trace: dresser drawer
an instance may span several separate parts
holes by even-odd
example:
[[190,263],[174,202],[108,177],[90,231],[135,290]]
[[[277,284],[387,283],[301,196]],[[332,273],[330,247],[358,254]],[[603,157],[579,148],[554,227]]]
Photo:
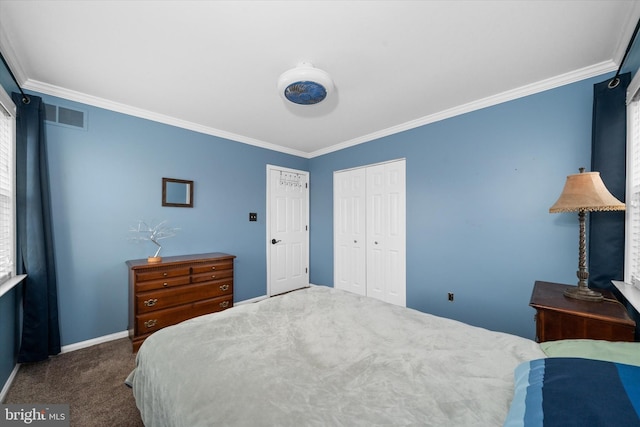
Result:
[[135,288],[137,292],[142,292],[146,291],[162,289],[166,288],[189,284],[190,282],[190,275],[184,276],[170,277],[157,280],[150,280],[136,283]]
[[192,283],[197,283],[223,279],[231,279],[232,283],[233,270],[218,270],[216,271],[208,271],[203,273],[195,274],[195,273],[191,275],[191,279]]
[[200,301],[167,309],[154,311],[136,316],[136,324],[137,334],[146,334],[183,321],[198,316],[223,310],[233,306],[233,295],[226,296]]
[[191,273],[194,274],[204,273],[223,270],[233,270],[233,260],[232,259],[228,260],[224,260],[208,262],[209,263],[196,264],[192,266]]
[[190,273],[190,266],[181,266],[183,267],[169,268],[164,268],[136,271],[135,278],[137,282],[144,281],[180,276],[188,276]]
[[145,313],[192,302],[227,295],[233,292],[232,284],[221,282],[209,283],[197,284],[170,289],[147,292],[142,292],[136,295],[136,305],[137,313]]

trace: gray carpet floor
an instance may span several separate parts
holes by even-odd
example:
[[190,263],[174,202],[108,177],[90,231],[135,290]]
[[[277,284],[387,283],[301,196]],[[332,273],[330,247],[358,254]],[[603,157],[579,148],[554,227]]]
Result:
[[130,388],[124,384],[124,380],[134,367],[136,355],[132,353],[130,339],[124,338],[55,356],[46,361],[28,364],[22,364],[7,394],[3,403],[50,404],[70,404],[70,425],[80,427],[138,427],[143,425]]

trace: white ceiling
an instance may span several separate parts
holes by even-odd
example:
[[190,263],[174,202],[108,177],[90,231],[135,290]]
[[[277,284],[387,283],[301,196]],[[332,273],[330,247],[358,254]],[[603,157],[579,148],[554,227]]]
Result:
[[[639,1],[247,1],[0,1],[0,49],[24,88],[301,156],[312,157],[493,104],[611,71],[618,67],[640,15]],[[320,104],[305,107],[284,102],[276,88],[278,76],[302,62],[309,62],[331,74],[337,90]]]

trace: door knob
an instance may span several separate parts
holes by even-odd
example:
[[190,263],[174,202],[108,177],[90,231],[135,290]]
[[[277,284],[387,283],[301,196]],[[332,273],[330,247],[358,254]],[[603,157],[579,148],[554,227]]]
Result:
[[281,242],[281,240],[276,240],[275,238],[271,240],[272,245],[273,244],[278,244],[276,243]]

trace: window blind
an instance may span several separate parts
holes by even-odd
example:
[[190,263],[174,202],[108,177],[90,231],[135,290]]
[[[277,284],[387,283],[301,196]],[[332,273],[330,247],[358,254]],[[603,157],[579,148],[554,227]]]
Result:
[[3,102],[1,97],[0,100],[0,285],[12,277],[15,271],[15,165],[15,157],[14,152],[15,142],[15,116],[11,113],[12,109]]
[[640,172],[640,110],[637,98],[628,105],[628,127],[629,127],[627,144],[628,166],[627,176],[626,225],[627,243],[625,267],[625,281],[640,286]]
[[640,73],[636,73],[627,90],[626,102],[627,106],[627,128],[626,199],[625,238],[625,271],[624,278],[625,282],[640,287]]

